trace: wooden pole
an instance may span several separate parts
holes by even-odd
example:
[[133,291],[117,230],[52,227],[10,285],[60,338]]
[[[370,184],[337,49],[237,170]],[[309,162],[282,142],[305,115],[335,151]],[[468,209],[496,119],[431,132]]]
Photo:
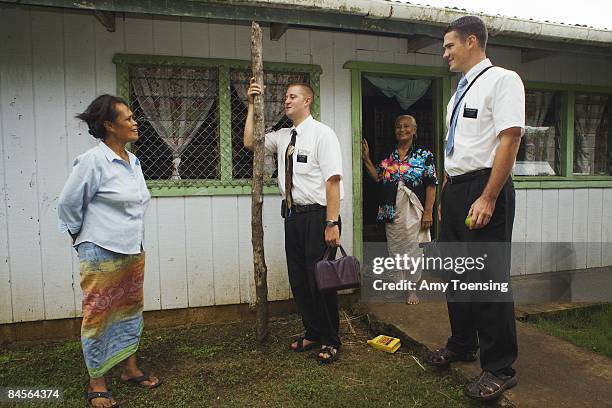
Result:
[[[252,237],[254,272],[256,291],[256,311],[257,339],[259,343],[263,343],[268,335],[268,307],[267,268],[264,253],[264,241],[262,217],[263,195],[264,151],[265,126],[264,115],[264,100],[263,95],[257,95],[254,99],[253,165],[252,182]],[[258,83],[263,87],[262,34],[261,27],[254,21],[252,24],[251,41],[252,73]]]

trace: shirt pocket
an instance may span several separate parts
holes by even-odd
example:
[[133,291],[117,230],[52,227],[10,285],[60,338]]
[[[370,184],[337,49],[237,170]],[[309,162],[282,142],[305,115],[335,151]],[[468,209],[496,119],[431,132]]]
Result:
[[[467,107],[469,110],[469,106],[464,105],[461,111],[459,119],[458,128],[459,126],[458,132],[468,135],[478,135],[480,132],[480,122],[479,117],[473,118],[463,116],[464,114],[464,109]],[[483,113],[478,108],[478,117]]]
[[295,149],[293,160],[294,158],[294,165],[293,167],[294,173],[301,174],[308,174],[312,172],[314,159],[312,149],[309,147],[300,147]]

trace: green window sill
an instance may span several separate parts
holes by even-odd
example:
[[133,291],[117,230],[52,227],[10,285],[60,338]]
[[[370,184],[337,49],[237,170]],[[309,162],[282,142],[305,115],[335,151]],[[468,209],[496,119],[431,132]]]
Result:
[[612,188],[612,176],[585,176],[563,177],[558,177],[550,176],[546,177],[538,176],[517,176],[512,178],[516,189],[562,189],[566,188],[570,189],[585,188]]
[[[148,180],[147,185],[153,197],[172,197],[195,196],[232,195],[251,195],[251,186],[250,181],[236,180],[223,186],[219,181],[215,181],[201,180],[203,181],[193,180],[185,181],[184,186],[180,186],[180,181],[170,180]],[[268,195],[279,195],[280,191],[275,181],[270,182],[266,182],[263,187],[263,194]]]

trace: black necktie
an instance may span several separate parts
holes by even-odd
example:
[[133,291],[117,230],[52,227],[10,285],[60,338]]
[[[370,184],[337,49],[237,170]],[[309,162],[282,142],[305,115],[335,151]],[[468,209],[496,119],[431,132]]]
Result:
[[292,193],[292,189],[293,183],[292,184],[293,168],[293,156],[295,148],[296,138],[297,132],[294,128],[291,132],[291,140],[286,150],[285,157],[285,195],[287,211],[288,216],[289,211],[293,205]]

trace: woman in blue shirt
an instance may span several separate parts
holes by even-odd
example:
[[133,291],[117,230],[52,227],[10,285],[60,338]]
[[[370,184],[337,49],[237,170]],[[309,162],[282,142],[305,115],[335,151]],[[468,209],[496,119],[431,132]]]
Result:
[[[385,224],[388,251],[391,257],[407,254],[414,257],[420,257],[422,252],[418,248],[418,243],[430,241],[430,229],[433,223],[433,207],[435,200],[435,187],[437,183],[433,154],[428,150],[414,147],[413,143],[416,137],[417,124],[415,118],[409,115],[398,116],[395,123],[396,148],[375,167],[370,158],[368,143],[363,138],[362,147],[362,156],[367,173],[373,181],[381,183],[382,187],[377,219]],[[418,282],[421,270],[417,270],[404,278],[409,281]],[[415,304],[420,301],[413,290],[406,301],[410,304]]]
[[95,99],[86,110],[76,117],[87,123],[91,135],[100,140],[97,146],[80,155],[74,162],[72,171],[61,193],[58,207],[61,232],[68,232],[78,253],[83,297],[83,317],[81,335],[83,353],[90,377],[86,398],[91,405],[97,407],[110,407],[117,404],[107,386],[103,375],[120,361],[127,360],[121,377],[124,382],[153,389],[162,383],[160,379],[143,373],[137,366],[136,354],[142,330],[144,263],[143,241],[145,209],[150,199],[138,158],[126,150],[126,145],[139,139],[137,124],[126,102],[116,96],[102,95]]

